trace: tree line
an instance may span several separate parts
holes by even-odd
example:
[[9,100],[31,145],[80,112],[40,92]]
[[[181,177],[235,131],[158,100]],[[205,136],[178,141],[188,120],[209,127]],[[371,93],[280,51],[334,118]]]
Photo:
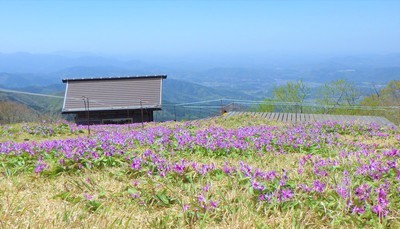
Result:
[[272,92],[272,98],[265,99],[264,102],[257,107],[257,111],[271,112],[306,113],[338,114],[351,115],[369,115],[384,116],[396,124],[400,124],[400,80],[391,81],[382,89],[378,89],[376,85],[372,85],[372,89],[373,93],[367,96],[362,96],[359,88],[352,82],[347,80],[340,79],[325,84],[317,88],[313,93],[314,97],[312,99],[312,88],[301,80],[287,83],[283,85],[275,87]]

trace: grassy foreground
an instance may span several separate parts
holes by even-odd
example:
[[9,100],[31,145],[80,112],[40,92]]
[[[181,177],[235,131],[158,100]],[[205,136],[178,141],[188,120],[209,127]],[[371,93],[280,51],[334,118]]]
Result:
[[291,125],[272,123],[248,116],[225,119],[219,118],[195,122],[184,122],[148,123],[143,130],[140,125],[104,126],[92,126],[92,135],[88,138],[85,128],[62,122],[56,123],[34,123],[0,127],[0,227],[67,228],[95,227],[100,228],[122,227],[137,228],[189,227],[219,228],[333,227],[337,228],[360,227],[377,227],[400,228],[400,134],[398,130],[375,125],[339,124],[334,122]]

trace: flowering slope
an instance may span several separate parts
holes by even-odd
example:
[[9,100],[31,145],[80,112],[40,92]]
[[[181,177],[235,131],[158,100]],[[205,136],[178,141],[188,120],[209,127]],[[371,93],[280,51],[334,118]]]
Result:
[[[232,225],[241,227],[274,225],[343,226],[399,226],[400,206],[400,169],[399,165],[400,151],[400,134],[398,130],[372,125],[362,125],[353,123],[341,124],[333,122],[290,125],[267,123],[252,117],[217,119],[200,122],[166,123],[161,124],[149,123],[143,130],[140,125],[104,126],[93,126],[91,137],[77,135],[71,138],[54,139],[48,134],[43,135],[44,139],[39,141],[17,142],[7,141],[0,144],[0,169],[3,179],[25,176],[43,183],[67,178],[79,183],[75,188],[60,187],[54,191],[53,201],[62,201],[66,207],[78,206],[83,215],[94,214],[98,217],[109,217],[106,212],[113,211],[119,225],[130,226],[129,222],[139,222],[152,227],[205,225],[210,227]],[[148,215],[146,219],[127,220],[121,209],[130,210],[135,209],[138,213]],[[61,129],[76,133],[84,128],[73,126],[68,127],[63,124]],[[120,186],[111,188],[110,184],[97,185],[103,183],[105,179],[110,179]],[[59,226],[68,224],[48,216]],[[113,209],[115,201],[125,207]],[[24,125],[23,132],[35,129]],[[39,218],[32,216],[33,222]]]

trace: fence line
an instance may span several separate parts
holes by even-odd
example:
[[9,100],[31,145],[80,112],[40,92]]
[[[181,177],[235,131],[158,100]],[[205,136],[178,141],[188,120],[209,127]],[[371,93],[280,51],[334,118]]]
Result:
[[[311,113],[331,113],[340,112],[344,114],[354,114],[373,115],[384,116],[395,123],[400,123],[400,106],[362,106],[358,105],[350,106],[320,105],[321,104],[307,102],[303,103],[290,102],[272,101],[260,101],[222,98],[222,99],[205,100],[182,103],[166,103],[162,104],[162,111],[155,111],[155,121],[180,120],[189,120],[212,117],[231,111],[261,111],[265,109],[270,112],[281,112],[283,111],[296,113],[300,113],[305,111]],[[53,98],[64,99],[64,96],[35,93],[0,88],[0,92],[23,94]],[[95,99],[89,101],[92,102],[109,106],[111,102],[116,102],[127,101],[125,100],[93,100]],[[146,101],[135,99],[130,100],[133,101],[141,101],[145,105]],[[82,98],[71,98],[75,100],[82,100]]]
[[198,101],[191,103],[169,104],[163,104],[163,109],[156,112],[155,121],[179,120],[191,120],[212,117],[231,111],[256,111],[275,112],[298,113],[334,114],[354,115],[381,116],[385,117],[397,124],[400,123],[400,106],[359,106],[361,105],[349,106],[321,105],[316,103],[300,103],[290,102],[268,101],[238,100],[232,99],[221,99],[219,100],[212,100]]

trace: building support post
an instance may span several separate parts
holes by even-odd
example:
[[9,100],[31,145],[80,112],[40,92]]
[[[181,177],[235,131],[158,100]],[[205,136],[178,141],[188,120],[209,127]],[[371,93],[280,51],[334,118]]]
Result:
[[[127,120],[130,120],[129,111],[129,109],[127,109]],[[128,131],[130,131],[130,124],[133,123],[128,121],[128,126],[127,124],[128,128]]]
[[84,96],[83,97],[84,107],[85,107],[87,119],[88,137],[89,135],[90,137],[90,116],[89,111],[90,107],[89,102],[89,98],[88,98]]
[[143,111],[142,100],[140,100],[141,114],[142,130],[144,128],[144,124]]

